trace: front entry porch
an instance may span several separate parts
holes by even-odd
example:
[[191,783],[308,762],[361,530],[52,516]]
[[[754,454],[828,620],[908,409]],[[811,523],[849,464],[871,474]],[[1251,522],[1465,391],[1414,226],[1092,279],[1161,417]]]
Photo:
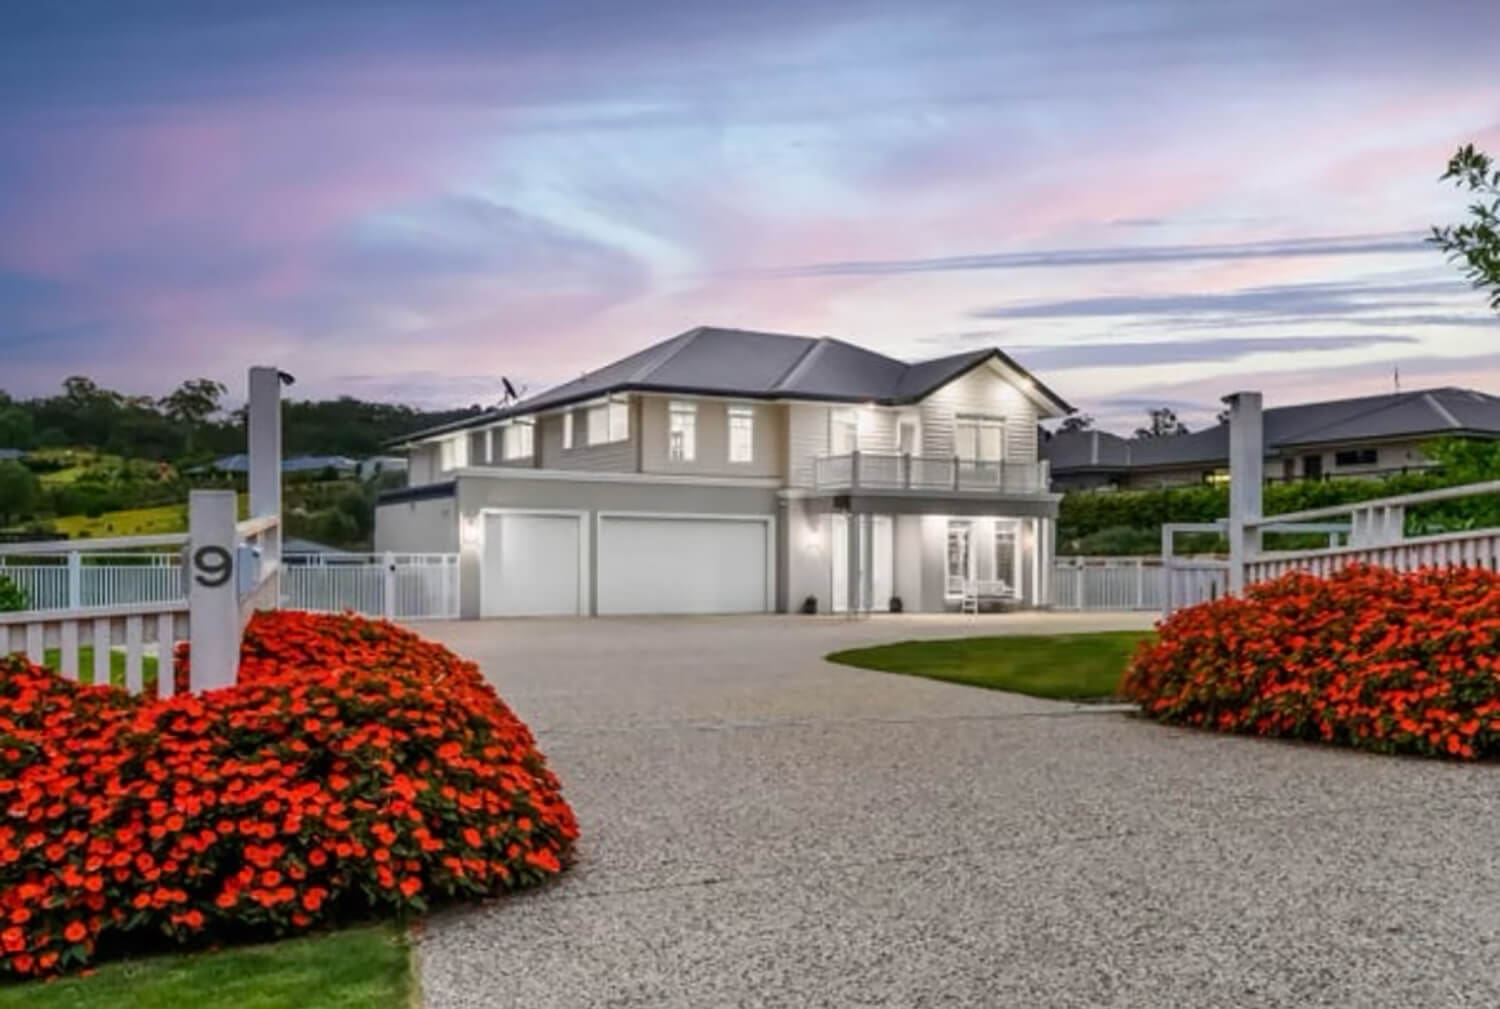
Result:
[[1050,553],[1050,520],[1042,517],[923,515],[833,512],[828,515],[830,606],[831,612],[941,612],[968,609],[1039,608],[1039,600],[1050,599],[1050,586],[1043,584],[1048,571],[1038,557]]
[[1042,608],[1050,602],[1055,506],[1033,500],[1024,507],[1005,508],[993,500],[924,502],[843,497],[839,498],[804,498],[789,502],[786,515],[785,602],[787,610],[815,608],[820,612],[859,613],[900,611],[933,613],[985,609]]

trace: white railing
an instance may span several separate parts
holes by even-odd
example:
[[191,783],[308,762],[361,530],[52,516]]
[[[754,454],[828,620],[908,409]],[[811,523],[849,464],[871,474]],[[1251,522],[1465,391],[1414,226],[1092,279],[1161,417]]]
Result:
[[29,610],[43,611],[172,602],[186,599],[180,552],[120,553],[71,550],[65,555],[52,557],[12,553],[8,547],[0,547],[0,576],[9,580],[25,594]]
[[974,492],[1007,495],[1028,495],[1046,493],[1049,488],[1050,476],[1047,460],[1005,462],[858,451],[849,454],[820,457],[814,460],[814,485],[819,490],[884,490]]
[[283,604],[292,608],[324,612],[352,611],[370,616],[391,619],[456,619],[459,615],[459,556],[455,554],[387,554],[379,555],[291,555],[282,570]]
[[[460,615],[458,554],[303,554],[284,555],[279,572],[280,606],[323,612],[351,612],[390,619],[455,619]],[[180,552],[124,555],[71,549],[66,555],[49,557],[33,549],[24,557],[0,556],[0,573],[22,589],[28,600],[27,614],[155,604],[186,605],[187,591]],[[264,528],[240,541],[239,570],[258,586],[273,574],[263,561],[266,546],[260,543]]]
[[1318,524],[1330,518],[1346,518],[1346,543],[1315,549],[1271,551],[1261,550],[1248,554],[1244,566],[1244,584],[1271,579],[1295,570],[1326,576],[1350,564],[1363,563],[1405,572],[1425,567],[1466,566],[1500,569],[1500,527],[1409,537],[1405,533],[1406,511],[1410,507],[1465,498],[1500,495],[1500,480],[1245,520],[1244,527],[1253,534],[1277,531],[1294,531],[1300,527],[1329,528]]
[[1056,608],[1089,611],[1169,611],[1218,598],[1227,592],[1228,565],[1225,561],[1213,558],[1183,557],[1169,558],[1165,564],[1160,557],[1068,557],[1058,559],[1054,568],[1052,605]]

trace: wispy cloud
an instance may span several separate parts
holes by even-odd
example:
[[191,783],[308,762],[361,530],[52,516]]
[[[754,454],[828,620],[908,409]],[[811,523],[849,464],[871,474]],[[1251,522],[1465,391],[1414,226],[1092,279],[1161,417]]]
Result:
[[1418,232],[1397,232],[1384,234],[1314,237],[1221,244],[1196,244],[1055,249],[1030,252],[1003,252],[911,259],[861,260],[809,264],[761,271],[781,276],[858,276],[985,270],[1055,269],[1063,268],[1364,255],[1390,255],[1432,251]]
[[1047,347],[1019,346],[1014,348],[1017,357],[1029,368],[1041,370],[1060,370],[1128,366],[1141,367],[1164,364],[1178,364],[1231,361],[1258,354],[1280,353],[1327,352],[1391,345],[1413,345],[1421,343],[1416,337],[1394,334],[1221,338],[1173,341],[1144,341],[1094,342]]
[[1451,296],[1467,289],[1460,280],[1399,283],[1312,283],[1263,286],[1225,292],[1182,292],[1166,294],[1129,294],[1073,298],[981,308],[970,313],[975,318],[1010,319],[1106,318],[1150,315],[1179,317],[1204,315],[1255,316],[1343,316],[1394,309],[1418,309],[1446,303],[1435,295]]

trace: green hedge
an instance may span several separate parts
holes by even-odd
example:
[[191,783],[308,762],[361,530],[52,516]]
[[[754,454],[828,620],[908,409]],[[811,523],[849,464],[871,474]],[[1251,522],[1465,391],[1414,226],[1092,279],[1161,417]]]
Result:
[[[1173,488],[1135,491],[1078,491],[1064,495],[1057,528],[1060,554],[1103,555],[1153,554],[1159,549],[1161,525],[1169,523],[1211,522],[1228,516],[1228,487],[1224,485],[1198,485]],[[1440,471],[1397,475],[1381,479],[1343,479],[1267,484],[1263,502],[1268,516],[1500,478],[1500,443],[1447,439],[1426,447],[1428,456],[1442,465]],[[1470,498],[1415,508],[1408,512],[1407,530],[1410,535],[1500,525],[1500,496]],[[1214,536],[1179,542],[1186,551],[1211,551],[1217,549]],[[1301,537],[1275,544],[1287,548],[1304,545]]]

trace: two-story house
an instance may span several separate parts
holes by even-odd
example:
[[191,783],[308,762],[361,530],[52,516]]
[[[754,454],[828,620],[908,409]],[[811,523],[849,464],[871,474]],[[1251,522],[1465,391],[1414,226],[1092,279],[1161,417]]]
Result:
[[459,552],[464,616],[797,611],[813,600],[819,611],[874,610],[943,611],[982,594],[1033,607],[1047,600],[1057,500],[1037,451],[1038,420],[1069,413],[1068,405],[999,350],[985,349],[918,363],[902,362],[839,340],[699,327],[507,408],[408,437],[409,486],[383,496],[376,511],[376,550],[403,552]]

